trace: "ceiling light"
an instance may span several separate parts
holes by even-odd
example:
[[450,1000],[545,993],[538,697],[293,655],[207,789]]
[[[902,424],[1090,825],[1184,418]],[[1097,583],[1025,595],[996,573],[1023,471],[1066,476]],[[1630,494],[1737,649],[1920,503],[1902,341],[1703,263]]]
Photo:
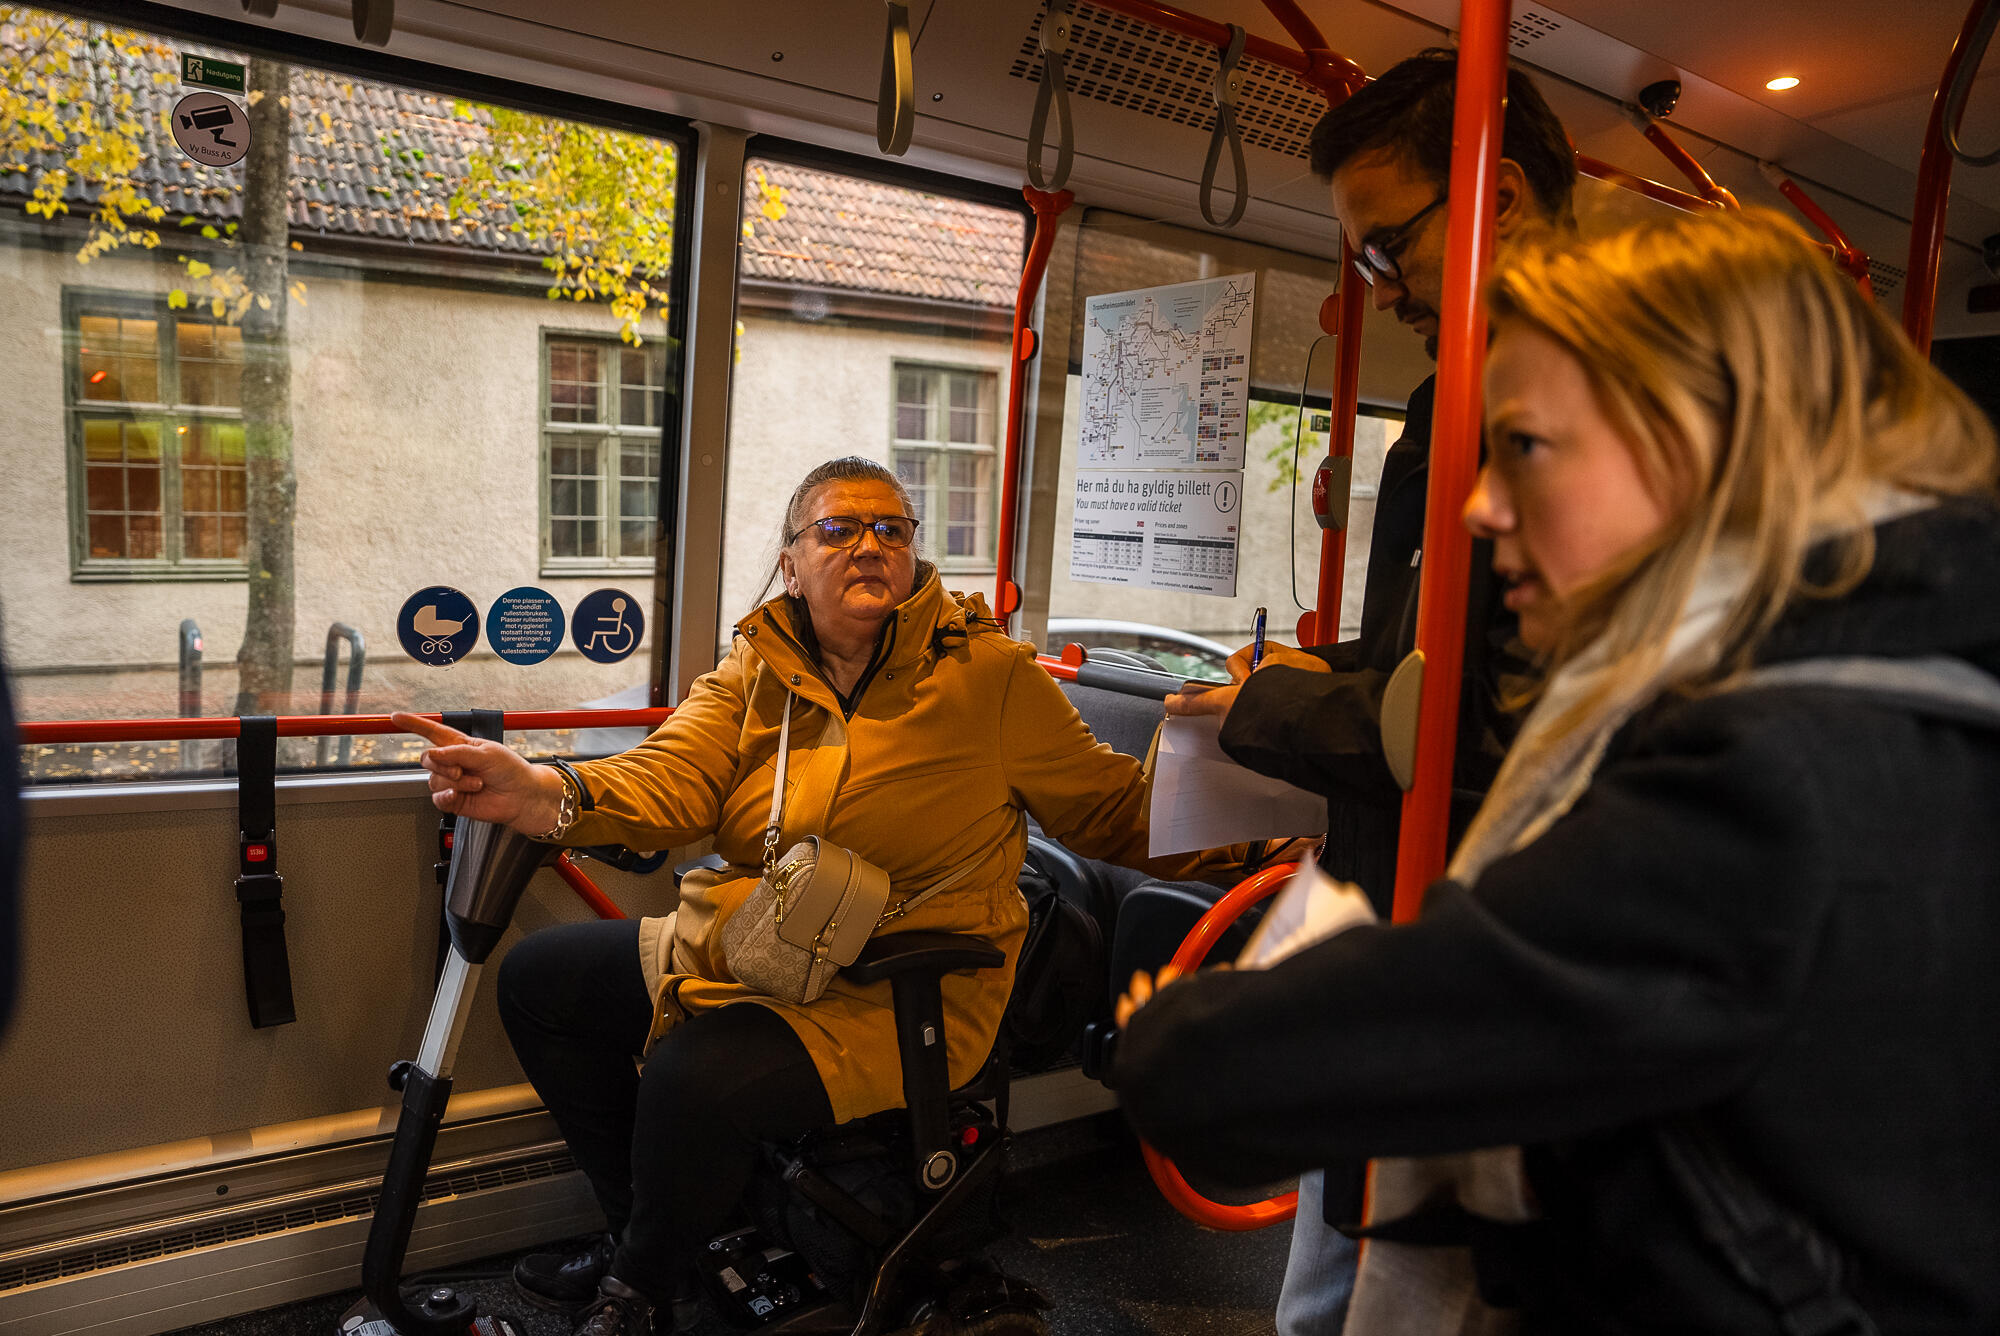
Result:
[[1774,78],[1768,81],[1765,86],[1769,91],[1786,91],[1798,86],[1801,82],[1798,77],[1786,75]]

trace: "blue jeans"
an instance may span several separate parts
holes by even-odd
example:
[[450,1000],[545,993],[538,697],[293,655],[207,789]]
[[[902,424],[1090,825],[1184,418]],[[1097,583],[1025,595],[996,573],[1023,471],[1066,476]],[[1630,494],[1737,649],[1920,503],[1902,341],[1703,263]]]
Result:
[[1333,1336],[1342,1330],[1355,1281],[1359,1245],[1324,1222],[1324,1173],[1315,1171],[1300,1176],[1298,1205],[1287,1266],[1275,1316],[1278,1336]]

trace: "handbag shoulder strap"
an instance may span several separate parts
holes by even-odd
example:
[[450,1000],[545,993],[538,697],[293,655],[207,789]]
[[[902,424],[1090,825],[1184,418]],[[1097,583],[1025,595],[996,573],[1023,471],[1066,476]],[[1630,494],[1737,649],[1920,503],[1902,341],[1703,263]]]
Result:
[[951,873],[922,892],[914,896],[882,915],[877,926],[894,921],[965,878],[983,860],[983,855],[975,855],[969,858]]
[[794,696],[788,689],[781,721],[778,755],[776,761],[771,806],[763,847],[762,870],[768,876],[775,868],[780,832],[780,825],[789,751],[789,727]]

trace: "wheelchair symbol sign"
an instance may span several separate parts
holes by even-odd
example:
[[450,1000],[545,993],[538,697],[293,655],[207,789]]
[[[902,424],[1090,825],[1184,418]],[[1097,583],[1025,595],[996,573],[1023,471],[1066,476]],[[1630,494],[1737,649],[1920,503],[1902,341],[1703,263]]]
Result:
[[432,586],[411,595],[403,604],[397,620],[398,639],[402,647],[411,658],[429,666],[447,667],[467,655],[478,643],[480,631],[477,609],[468,596],[451,586]]
[[584,597],[577,605],[571,620],[571,640],[586,658],[598,663],[611,664],[623,660],[635,651],[644,635],[644,614],[639,600],[621,589],[600,589]]

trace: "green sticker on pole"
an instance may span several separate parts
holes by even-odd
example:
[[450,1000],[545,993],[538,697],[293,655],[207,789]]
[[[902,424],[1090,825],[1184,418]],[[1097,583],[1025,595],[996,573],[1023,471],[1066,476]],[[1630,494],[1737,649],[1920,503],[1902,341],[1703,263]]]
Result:
[[190,53],[181,53],[181,81],[184,85],[240,94],[247,93],[246,69],[244,65]]

